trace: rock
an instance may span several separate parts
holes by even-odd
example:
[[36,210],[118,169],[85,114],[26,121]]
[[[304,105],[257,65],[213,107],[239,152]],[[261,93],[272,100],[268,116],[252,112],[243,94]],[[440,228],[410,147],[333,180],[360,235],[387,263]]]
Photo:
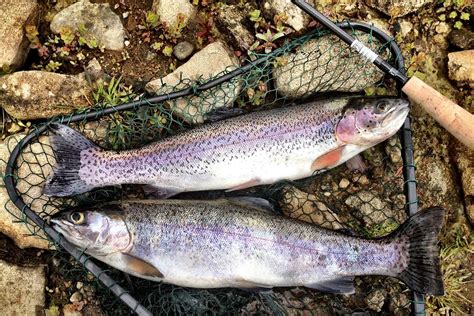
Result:
[[80,290],[83,288],[84,285],[83,282],[79,282],[81,281],[77,282],[76,287],[79,291]]
[[400,165],[402,158],[401,149],[401,145],[400,141],[398,137],[392,137],[388,142],[386,146],[385,147],[385,151],[389,158],[391,162],[395,165]]
[[446,34],[450,31],[450,27],[448,23],[444,22],[439,22],[438,25],[436,25],[435,29],[437,33],[442,34]]
[[79,303],[74,303],[72,304],[68,304],[64,305],[63,310],[63,312],[64,316],[82,316],[83,314],[82,310],[84,304]]
[[225,5],[220,6],[217,12],[216,20],[218,27],[224,32],[222,32],[229,42],[233,43],[237,47],[242,49],[247,50],[251,47],[255,40],[255,37],[246,25],[246,23],[248,20],[248,14],[251,10],[250,8],[242,9],[234,5],[227,5],[223,4]]
[[289,0],[268,0],[270,1],[264,1],[262,11],[266,12],[268,16],[273,16],[278,14],[285,13],[288,19],[284,22],[298,32],[303,30],[310,21],[310,17]]
[[348,179],[344,178],[339,182],[339,187],[342,189],[347,189],[349,187],[350,183],[350,181]]
[[[383,73],[355,52],[349,50],[346,44],[334,35],[330,35],[309,41],[297,49],[295,53],[290,54],[280,61],[280,65],[275,68],[273,73],[276,87],[283,96],[296,99],[309,96],[317,92],[335,91],[342,92],[356,92],[363,91],[365,88],[373,86],[382,79]],[[370,42],[367,34],[358,36],[359,40],[363,42]],[[369,47],[375,48],[376,46],[374,41]],[[381,58],[386,58],[388,53],[383,53]]]
[[99,62],[96,58],[93,58],[88,64],[85,68],[84,71],[85,75],[88,80],[88,81],[93,82],[103,78],[105,73],[102,67]]
[[385,291],[377,289],[377,290],[372,291],[365,299],[365,303],[366,303],[368,308],[376,312],[381,312],[385,301]]
[[471,225],[474,225],[474,197],[472,200],[471,198],[470,204],[466,206],[466,213],[469,221]]
[[163,22],[168,27],[172,29],[176,29],[179,23],[186,26],[189,22],[196,14],[196,8],[187,0],[154,0],[153,3],[152,9],[158,16],[161,22]]
[[467,50],[474,49],[474,32],[470,31],[465,28],[463,28],[459,30],[457,29],[453,29],[448,36],[448,40],[451,44],[456,46],[462,49]]
[[[162,94],[167,93],[188,87],[194,81],[199,79],[204,82],[221,74],[225,71],[229,71],[235,69],[239,64],[238,60],[228,50],[224,44],[220,42],[215,42],[207,46],[200,51],[194,54],[190,60],[178,68],[172,73],[161,79],[157,79],[150,82],[146,85],[146,90],[150,93]],[[240,91],[241,86],[235,81],[225,83],[218,87],[205,91],[201,92],[199,96],[187,98],[181,98],[167,103],[169,107],[173,109],[173,113],[190,123],[203,123],[206,114],[218,108],[232,106]]]
[[37,25],[39,8],[36,0],[2,0],[0,3],[0,10],[2,17],[0,24],[0,71],[4,67],[11,70],[18,68],[23,65],[29,50],[29,42],[25,35],[25,26],[30,25]]
[[80,302],[83,298],[82,294],[78,291],[75,292],[71,295],[70,300],[71,303]]
[[399,22],[400,30],[400,32],[403,38],[407,37],[408,34],[412,31],[413,31],[413,25],[411,22],[404,20],[403,20]]
[[45,304],[45,292],[46,280],[44,266],[32,267],[21,267],[10,264],[0,259],[0,304],[3,315],[38,315],[43,311]]
[[280,205],[284,214],[289,217],[314,224],[330,229],[337,230],[344,228],[338,216],[315,196],[302,191],[294,187],[285,187],[283,193],[283,197],[280,202]]
[[[17,188],[19,192],[24,194],[24,200],[26,204],[30,204],[34,210],[41,210],[50,211],[51,206],[44,208],[48,199],[42,196],[41,184],[44,182],[45,178],[38,175],[43,173],[46,175],[52,171],[48,161],[51,161],[52,155],[51,147],[46,137],[41,137],[40,142],[45,144],[44,149],[38,143],[26,150],[17,162],[19,178],[17,182]],[[10,200],[6,189],[3,185],[0,189],[0,207],[0,232],[10,237],[19,248],[28,248],[32,247],[44,249],[49,249],[49,243],[39,229],[32,224],[26,224],[17,220],[23,217],[20,211]],[[25,135],[16,135],[8,138],[0,145],[0,171],[4,175],[7,161],[11,151]],[[38,230],[39,236],[31,236],[31,232],[35,229]],[[27,164],[24,162],[36,162],[32,164]]]
[[457,148],[455,157],[456,161],[456,164],[458,168],[458,172],[461,176],[462,190],[464,194],[464,204],[466,208],[466,214],[471,224],[474,225],[474,150],[470,150],[459,144],[459,148]]
[[90,107],[89,100],[92,100],[92,90],[84,74],[76,75],[66,75],[40,71],[23,71],[0,77],[0,105],[12,116],[21,120],[29,120],[45,118],[50,118],[57,115],[68,114],[79,108]]
[[124,47],[124,41],[125,31],[119,16],[112,11],[108,3],[101,4],[91,3],[87,0],[82,0],[67,7],[55,15],[51,23],[51,30],[55,33],[60,33],[65,29],[69,29],[75,32],[84,32],[79,29],[85,28],[85,34],[81,34],[87,41],[97,41],[98,46],[102,46],[106,49],[113,50],[122,50]]
[[450,79],[456,81],[469,83],[474,89],[474,50],[467,50],[463,51],[455,52],[448,54],[449,63],[448,61],[449,77]]
[[412,13],[416,12],[424,6],[428,4],[433,2],[435,0],[373,0],[365,0],[365,3],[369,6],[382,12],[392,17],[392,18],[399,17]]
[[187,41],[185,41],[178,43],[173,49],[173,53],[176,58],[181,61],[185,60],[193,54],[194,48],[193,44],[192,44]]
[[367,191],[362,191],[354,195],[350,196],[345,200],[345,204],[357,210],[361,215],[362,220],[370,226],[381,224],[387,219],[387,214],[384,212],[387,210],[387,206],[385,202],[380,198],[376,196],[371,192]]

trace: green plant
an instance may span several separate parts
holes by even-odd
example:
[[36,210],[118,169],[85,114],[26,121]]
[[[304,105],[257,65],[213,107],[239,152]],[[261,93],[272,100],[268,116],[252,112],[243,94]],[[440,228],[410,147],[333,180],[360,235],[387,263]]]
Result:
[[45,70],[50,72],[54,72],[58,70],[61,65],[62,67],[62,63],[61,62],[53,61],[55,60],[50,60],[46,66],[45,65]]
[[155,12],[151,11],[147,11],[146,13],[145,20],[145,26],[147,30],[158,27],[159,22],[159,17]]
[[121,78],[116,79],[114,76],[109,82],[104,82],[103,80],[99,80],[96,84],[96,88],[93,93],[94,103],[106,106],[114,106],[123,103],[128,102],[134,95],[132,91],[131,87],[125,87],[121,82]]
[[465,236],[462,228],[457,228],[454,234],[454,241],[447,245],[442,247],[440,253],[440,259],[445,288],[445,295],[438,297],[428,297],[427,302],[428,310],[435,315],[448,315],[454,313],[465,314],[464,306],[468,306],[474,304],[474,302],[465,296],[466,285],[473,282],[472,277],[472,264],[469,269],[469,263],[466,268],[465,259],[474,255],[474,242],[471,236]]

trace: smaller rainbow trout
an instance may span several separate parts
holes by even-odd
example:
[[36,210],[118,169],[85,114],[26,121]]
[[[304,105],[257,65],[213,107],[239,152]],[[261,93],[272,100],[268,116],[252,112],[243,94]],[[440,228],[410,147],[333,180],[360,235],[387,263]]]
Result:
[[270,184],[283,180],[296,180],[310,176],[315,173],[340,165],[359,153],[389,138],[399,130],[406,118],[409,111],[408,100],[393,98],[341,98],[315,102],[266,111],[256,112],[204,125],[135,150],[117,152],[101,149],[74,130],[64,125],[51,125],[56,134],[50,139],[57,158],[57,164],[45,183],[44,194],[52,196],[68,196],[80,194],[102,186],[125,184],[144,184],[158,197],[168,197],[184,191],[226,190],[237,190],[263,184]]
[[141,278],[195,288],[218,288],[225,287],[248,288],[265,288],[303,286],[338,293],[354,293],[353,276],[376,275],[397,277],[417,292],[432,295],[442,295],[444,291],[438,256],[437,237],[442,225],[444,212],[440,207],[422,211],[412,217],[393,233],[386,237],[372,240],[348,236],[313,225],[277,215],[256,205],[233,200],[195,201],[159,200],[155,201],[132,201],[106,205],[102,207],[63,213],[52,220],[53,228],[60,232],[68,240],[96,258],[118,269]]

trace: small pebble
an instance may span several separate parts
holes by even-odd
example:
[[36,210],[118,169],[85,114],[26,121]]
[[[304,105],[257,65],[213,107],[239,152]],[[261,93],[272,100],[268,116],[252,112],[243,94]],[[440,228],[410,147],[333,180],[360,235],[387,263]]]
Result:
[[80,290],[84,285],[83,282],[79,282],[81,281],[77,282],[76,287],[76,288]]
[[126,11],[128,12],[124,12],[122,15],[124,19],[128,17],[130,13],[131,12]]
[[366,175],[361,175],[363,176],[360,176],[357,180],[358,183],[362,185],[368,185],[369,183],[369,181]]
[[340,181],[339,186],[341,189],[345,189],[350,185],[350,181],[348,179],[344,178]]
[[173,49],[173,53],[176,58],[181,61],[186,59],[191,56],[194,50],[194,46],[190,43],[186,41],[177,44]]
[[81,301],[83,298],[82,294],[79,292],[75,292],[75,294],[74,292],[70,298],[70,302],[73,303]]
[[130,44],[130,41],[129,40],[125,40],[127,41],[124,41],[124,44],[127,48]]

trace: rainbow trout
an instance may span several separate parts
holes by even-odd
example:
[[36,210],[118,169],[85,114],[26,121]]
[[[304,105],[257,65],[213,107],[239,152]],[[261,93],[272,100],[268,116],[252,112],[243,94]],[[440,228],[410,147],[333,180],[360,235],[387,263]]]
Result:
[[155,196],[165,198],[181,192],[228,189],[237,190],[263,184],[270,184],[283,180],[297,180],[339,165],[361,152],[389,138],[399,130],[409,113],[409,102],[403,99],[391,98],[341,98],[252,113],[217,122],[207,124],[151,144],[139,149],[120,152],[108,151],[100,148],[72,129],[63,125],[51,125],[56,135],[50,137],[57,159],[57,164],[45,183],[44,194],[52,196],[70,196],[86,192],[98,187],[123,184],[144,184],[153,190]]
[[83,249],[92,256],[118,269],[138,277],[192,288],[219,288],[223,287],[250,288],[265,288],[303,286],[336,293],[354,293],[353,276],[376,275],[397,277],[417,292],[432,295],[442,295],[444,291],[438,257],[437,236],[442,225],[444,212],[441,208],[434,208],[420,212],[403,224],[398,230],[386,237],[372,240],[348,236],[313,225],[281,216],[256,206],[231,200],[197,201],[160,200],[156,201],[133,201],[107,205],[99,208],[63,213],[59,217],[52,219],[53,227],[72,243]]

